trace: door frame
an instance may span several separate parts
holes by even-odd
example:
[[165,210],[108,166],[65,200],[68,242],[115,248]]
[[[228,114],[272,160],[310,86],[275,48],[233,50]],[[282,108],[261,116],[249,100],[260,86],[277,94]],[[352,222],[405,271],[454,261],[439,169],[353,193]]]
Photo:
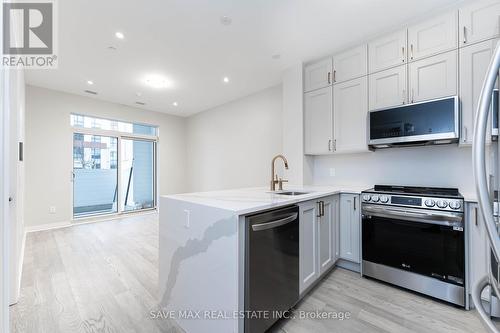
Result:
[[[95,129],[91,128],[71,127],[71,164],[71,184],[72,188],[70,192],[71,193],[70,208],[72,213],[71,216],[71,223],[77,223],[84,222],[90,219],[97,219],[103,217],[115,217],[124,215],[128,215],[147,212],[156,211],[158,207],[158,193],[159,179],[157,169],[158,171],[158,148],[159,138],[158,134],[159,128],[153,125],[149,125],[157,128],[157,135],[152,135],[136,134],[110,130]],[[78,133],[86,135],[93,135],[117,138],[117,202],[117,212],[89,214],[79,217],[74,217],[74,181],[73,174],[74,170],[73,147],[74,134]],[[120,161],[122,153],[121,148],[122,139],[148,141],[153,143],[153,169],[153,189],[154,207],[133,211],[121,211],[120,208],[121,203],[120,190],[122,188],[121,179],[121,165]],[[100,118],[93,116],[89,115],[89,117]]]

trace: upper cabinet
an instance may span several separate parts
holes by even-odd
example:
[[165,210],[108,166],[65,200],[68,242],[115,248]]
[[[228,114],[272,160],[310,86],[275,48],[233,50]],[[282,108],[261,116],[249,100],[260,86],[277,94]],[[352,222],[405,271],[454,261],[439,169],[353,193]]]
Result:
[[461,112],[462,116],[461,121],[461,126],[460,145],[472,145],[475,117],[479,98],[485,76],[498,39],[493,39],[465,47],[460,49],[460,90]]
[[342,82],[363,76],[367,74],[367,48],[366,44],[360,46],[338,54],[333,57],[333,84]]
[[475,1],[466,6],[462,7],[459,11],[460,24],[459,33],[460,34],[459,43],[461,47],[488,39],[498,37],[500,34],[500,28],[499,24],[500,18],[500,1],[496,0],[482,0],[478,1]]
[[409,83],[410,101],[411,103],[448,96],[457,95],[458,59],[457,50],[449,52],[445,53],[410,63],[408,72],[409,76]]
[[408,56],[410,61],[421,59],[429,56],[447,51],[452,50],[458,47],[458,35],[457,31],[458,21],[458,16],[456,10],[442,15],[438,16],[426,21],[409,27],[408,30],[408,43],[409,51]]
[[332,84],[332,58],[327,58],[320,61],[306,65],[304,69],[304,88],[305,92],[307,92],[326,87]]
[[407,59],[407,32],[406,29],[380,38],[373,41],[368,44],[369,64],[369,73],[372,73],[406,63]]
[[332,140],[333,136],[332,130],[333,122],[332,86],[309,92],[304,94],[304,137],[305,139],[304,146],[306,154],[330,154],[333,150],[333,144]]
[[367,76],[334,85],[334,149],[336,153],[357,152],[368,151],[367,140],[367,116],[368,112],[367,97]]
[[407,69],[407,65],[401,65],[396,67],[388,69],[369,75],[369,109],[373,110],[406,104],[407,102],[407,77],[406,73]]

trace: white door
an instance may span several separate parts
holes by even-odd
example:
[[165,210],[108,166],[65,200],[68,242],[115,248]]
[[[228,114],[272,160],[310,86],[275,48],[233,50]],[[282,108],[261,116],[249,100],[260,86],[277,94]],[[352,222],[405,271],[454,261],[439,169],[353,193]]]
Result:
[[405,29],[383,37],[382,37],[371,42],[368,45],[369,73],[373,73],[382,70],[406,63],[407,59],[407,30]]
[[362,76],[367,74],[367,46],[368,45],[364,44],[357,47],[343,52],[338,54],[333,57],[333,84],[342,82]]
[[335,213],[336,215],[334,197],[327,197],[320,200],[323,207],[322,216],[318,220],[318,254],[320,275],[329,270],[333,265],[335,261]]
[[360,263],[360,234],[359,195],[351,194],[341,194],[340,223],[340,258],[357,263]]
[[496,0],[481,0],[472,2],[468,5],[460,8],[459,13],[460,21],[459,36],[459,45],[464,46],[488,39],[500,36],[500,29],[499,25],[500,19],[500,1]]
[[314,283],[319,276],[317,249],[317,233],[318,229],[317,225],[318,205],[315,201],[307,201],[299,204],[299,215],[300,235],[299,239],[300,281],[300,293],[301,293]]
[[416,60],[432,55],[455,49],[458,47],[458,34],[457,30],[458,22],[458,15],[456,11],[453,11],[439,16],[412,26],[408,28],[409,61]]
[[336,153],[368,151],[367,144],[367,123],[368,105],[367,76],[338,84],[334,86],[334,148]]
[[[460,145],[470,145],[472,144],[475,121],[476,111],[482,86],[494,49],[496,45],[497,39],[496,39],[470,45],[460,49],[460,94],[462,121],[460,140]],[[490,138],[489,134],[486,138]],[[490,125],[487,130],[490,130]]]
[[457,95],[458,61],[457,50],[452,51],[427,58],[409,64],[409,82],[410,102],[415,102],[444,97]]
[[407,69],[407,65],[402,65],[388,69],[369,75],[369,110],[375,110],[393,106],[402,105],[407,102],[407,77],[406,73]]
[[333,132],[333,120],[332,115],[333,111],[332,100],[332,88],[331,86],[303,94],[304,96],[304,126],[305,154],[327,154],[332,152],[333,148],[332,144]]
[[332,84],[332,58],[327,58],[320,61],[310,64],[306,65],[304,69],[304,91],[307,92],[326,87]]

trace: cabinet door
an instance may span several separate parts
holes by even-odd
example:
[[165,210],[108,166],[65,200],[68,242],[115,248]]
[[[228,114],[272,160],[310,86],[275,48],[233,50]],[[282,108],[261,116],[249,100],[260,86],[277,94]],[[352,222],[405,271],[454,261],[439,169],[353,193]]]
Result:
[[458,75],[457,60],[457,50],[449,52],[423,59],[409,64],[409,79],[410,101],[415,102],[444,97],[457,95],[457,79]]
[[[478,205],[470,203],[472,204],[468,204],[468,215],[469,237],[469,256],[470,260],[469,267],[469,285],[471,286],[481,278],[488,273],[489,265],[489,244],[487,238],[487,234]],[[483,299],[488,299],[488,291],[484,290],[482,296]]]
[[336,215],[335,207],[335,203],[332,196],[327,198],[321,199],[324,207],[324,215],[318,219],[318,248],[319,266],[320,274],[322,274],[332,267],[335,261],[335,213]]
[[353,152],[368,151],[367,144],[367,121],[368,107],[367,76],[338,84],[334,86],[334,142],[334,148],[336,153]]
[[351,261],[356,263],[360,263],[360,232],[359,195],[349,194],[341,194],[340,223],[340,258]]
[[[460,142],[461,145],[470,145],[472,144],[477,106],[483,83],[488,67],[496,45],[497,39],[470,45],[460,49],[460,90],[461,112],[462,116]],[[488,126],[489,131],[492,126]],[[486,138],[490,138],[489,134]]]
[[458,14],[456,11],[452,11],[443,15],[438,16],[424,22],[415,25],[408,28],[409,61],[416,60],[436,54],[455,49],[458,47],[458,34],[457,30],[458,22]]
[[304,69],[304,82],[305,92],[306,92],[326,87],[332,84],[332,58],[328,58],[311,64],[306,65]]
[[369,73],[373,73],[382,70],[406,63],[407,59],[407,30],[405,29],[372,41],[368,45]]
[[360,46],[338,54],[333,57],[333,82],[338,83],[342,82],[362,76],[367,74],[367,48],[366,44]]
[[332,86],[328,87],[304,94],[304,120],[305,154],[327,154],[332,152],[333,122],[332,115],[333,111],[332,100]]
[[462,7],[459,11],[460,22],[459,35],[460,33],[459,42],[460,46],[464,46],[488,39],[498,37],[500,32],[499,22],[500,20],[500,1],[496,0],[483,0],[479,1],[475,1],[466,6]]
[[399,66],[369,75],[369,109],[374,110],[389,107],[405,104],[407,100],[407,77],[406,73],[407,67],[406,65]]
[[310,201],[299,204],[300,220],[299,218],[300,230],[299,244],[300,276],[300,293],[301,293],[314,283],[319,276],[317,250],[318,228],[317,224],[318,214],[317,203],[314,201]]

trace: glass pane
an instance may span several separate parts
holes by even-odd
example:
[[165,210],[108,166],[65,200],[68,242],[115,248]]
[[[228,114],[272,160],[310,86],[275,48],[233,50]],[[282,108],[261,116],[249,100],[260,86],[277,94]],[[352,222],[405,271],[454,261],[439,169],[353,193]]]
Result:
[[155,207],[154,188],[155,175],[154,162],[155,146],[154,142],[149,141],[126,139],[122,139],[121,144],[121,155],[120,164],[121,172],[121,185],[120,194],[122,211],[133,211]]
[[125,133],[138,134],[150,135],[154,136],[157,135],[157,127],[148,125],[138,124],[119,121],[92,117],[80,115],[76,115],[72,114],[70,120],[71,126],[73,127],[95,129],[110,130],[117,131]]
[[117,212],[117,161],[118,155],[117,138],[113,137],[90,135],[74,133],[73,158],[74,162],[74,192],[73,213],[75,217],[83,216],[92,214],[111,213]]

